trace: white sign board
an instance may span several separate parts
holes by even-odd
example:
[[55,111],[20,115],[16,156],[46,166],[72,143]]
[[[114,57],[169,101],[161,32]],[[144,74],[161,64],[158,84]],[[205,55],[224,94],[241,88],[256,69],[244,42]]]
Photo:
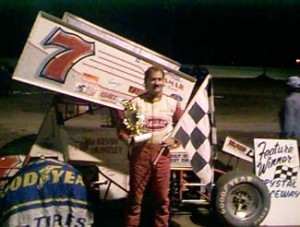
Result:
[[269,189],[271,197],[271,205],[270,210],[266,218],[261,225],[284,226],[300,226],[300,220],[299,212],[300,202],[300,189],[299,166],[299,158],[297,144],[297,140],[267,139],[254,139],[255,153],[255,169],[256,175],[262,179]]
[[[85,32],[57,18],[43,12],[39,12],[35,22],[19,60],[13,75],[13,79],[61,93],[114,108],[123,109],[121,104],[123,100],[127,100],[143,92],[144,88],[144,71],[150,66],[157,63],[108,41]],[[183,109],[185,107],[195,84],[195,79],[185,74],[163,66],[166,71],[165,87],[164,92],[169,95],[181,101]]]

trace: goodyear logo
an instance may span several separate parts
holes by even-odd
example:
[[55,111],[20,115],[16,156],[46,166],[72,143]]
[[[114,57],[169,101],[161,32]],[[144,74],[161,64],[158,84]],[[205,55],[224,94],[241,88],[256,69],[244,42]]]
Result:
[[87,192],[80,172],[68,164],[53,160],[41,160],[32,162],[28,165],[23,167],[6,186],[3,193],[0,197],[0,226],[19,226],[19,223],[23,223],[23,226],[90,226],[89,223],[93,221],[88,210],[89,206],[87,200]]
[[60,183],[68,185],[69,184],[80,186],[84,187],[84,183],[81,175],[77,174],[73,171],[65,169],[63,169],[61,165],[50,165],[42,168],[37,171],[32,171],[24,172],[24,174],[16,176],[9,184],[5,187],[4,192],[1,196],[2,198],[8,191],[16,191],[20,189],[30,188],[28,187],[35,186],[39,191],[44,187],[46,183],[53,185]]

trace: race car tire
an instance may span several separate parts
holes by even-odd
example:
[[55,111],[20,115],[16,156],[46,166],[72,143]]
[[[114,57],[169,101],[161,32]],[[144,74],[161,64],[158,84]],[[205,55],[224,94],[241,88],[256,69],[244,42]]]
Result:
[[257,226],[264,220],[268,213],[270,208],[270,196],[269,191],[263,181],[253,174],[248,172],[235,170],[228,173],[220,177],[216,184],[215,192],[214,205],[214,209],[217,214],[223,222],[229,226],[238,226],[240,227]]

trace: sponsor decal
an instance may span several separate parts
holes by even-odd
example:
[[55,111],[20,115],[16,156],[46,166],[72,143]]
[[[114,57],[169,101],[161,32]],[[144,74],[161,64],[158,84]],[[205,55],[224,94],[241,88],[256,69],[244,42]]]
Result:
[[117,88],[115,87],[120,87],[121,86],[120,82],[117,81],[113,79],[109,81],[109,82],[110,87]]
[[231,139],[229,139],[228,146],[231,147],[236,150],[240,152],[245,154],[246,155],[250,157],[253,157],[254,156],[253,151],[253,150],[246,146],[245,146],[242,144],[238,142]]
[[172,94],[169,96],[180,102],[181,100],[182,102],[183,98],[177,94]]
[[180,91],[184,90],[184,86],[183,83],[179,82],[181,81],[176,81],[172,79],[166,77],[165,80],[165,85],[167,85],[173,88],[176,88],[178,90],[182,90]]
[[177,154],[171,153],[171,162],[173,163],[184,162],[189,163],[189,161],[188,154],[186,153],[175,153]]
[[168,123],[166,120],[158,118],[150,118],[145,121],[145,129],[148,130],[159,130],[163,129],[167,127]]
[[92,86],[82,83],[76,83],[75,90],[75,91],[85,94],[89,96],[93,96],[95,95],[97,90]]
[[250,147],[243,144],[238,141],[227,136],[225,139],[222,149],[222,150],[239,158],[241,158],[247,161],[252,162],[253,162],[254,151],[253,148]]
[[145,90],[136,87],[130,86],[129,89],[129,93],[130,93],[134,94],[139,95],[145,92],[143,91]]
[[81,78],[82,81],[88,83],[96,85],[98,84],[99,78],[98,76],[87,73],[83,73],[82,77]]
[[113,101],[115,102],[119,99],[118,96],[115,95],[111,93],[103,91],[103,92],[100,93],[101,100],[102,99]]
[[119,143],[119,139],[117,138],[84,138],[82,142],[79,143],[79,148],[82,150],[87,151],[91,154],[97,157],[101,157],[101,155],[105,154],[114,155],[118,155],[122,153],[123,148]]

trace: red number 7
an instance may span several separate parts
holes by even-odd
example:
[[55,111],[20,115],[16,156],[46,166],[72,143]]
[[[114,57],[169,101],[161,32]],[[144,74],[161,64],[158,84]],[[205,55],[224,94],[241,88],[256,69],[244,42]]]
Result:
[[58,28],[44,43],[45,46],[54,45],[60,47],[59,50],[54,53],[45,64],[41,72],[40,76],[62,83],[64,82],[69,71],[72,67],[75,64],[79,61],[84,58],[95,54],[94,46],[94,42],[89,42],[84,40],[77,35],[63,31],[61,28]]

